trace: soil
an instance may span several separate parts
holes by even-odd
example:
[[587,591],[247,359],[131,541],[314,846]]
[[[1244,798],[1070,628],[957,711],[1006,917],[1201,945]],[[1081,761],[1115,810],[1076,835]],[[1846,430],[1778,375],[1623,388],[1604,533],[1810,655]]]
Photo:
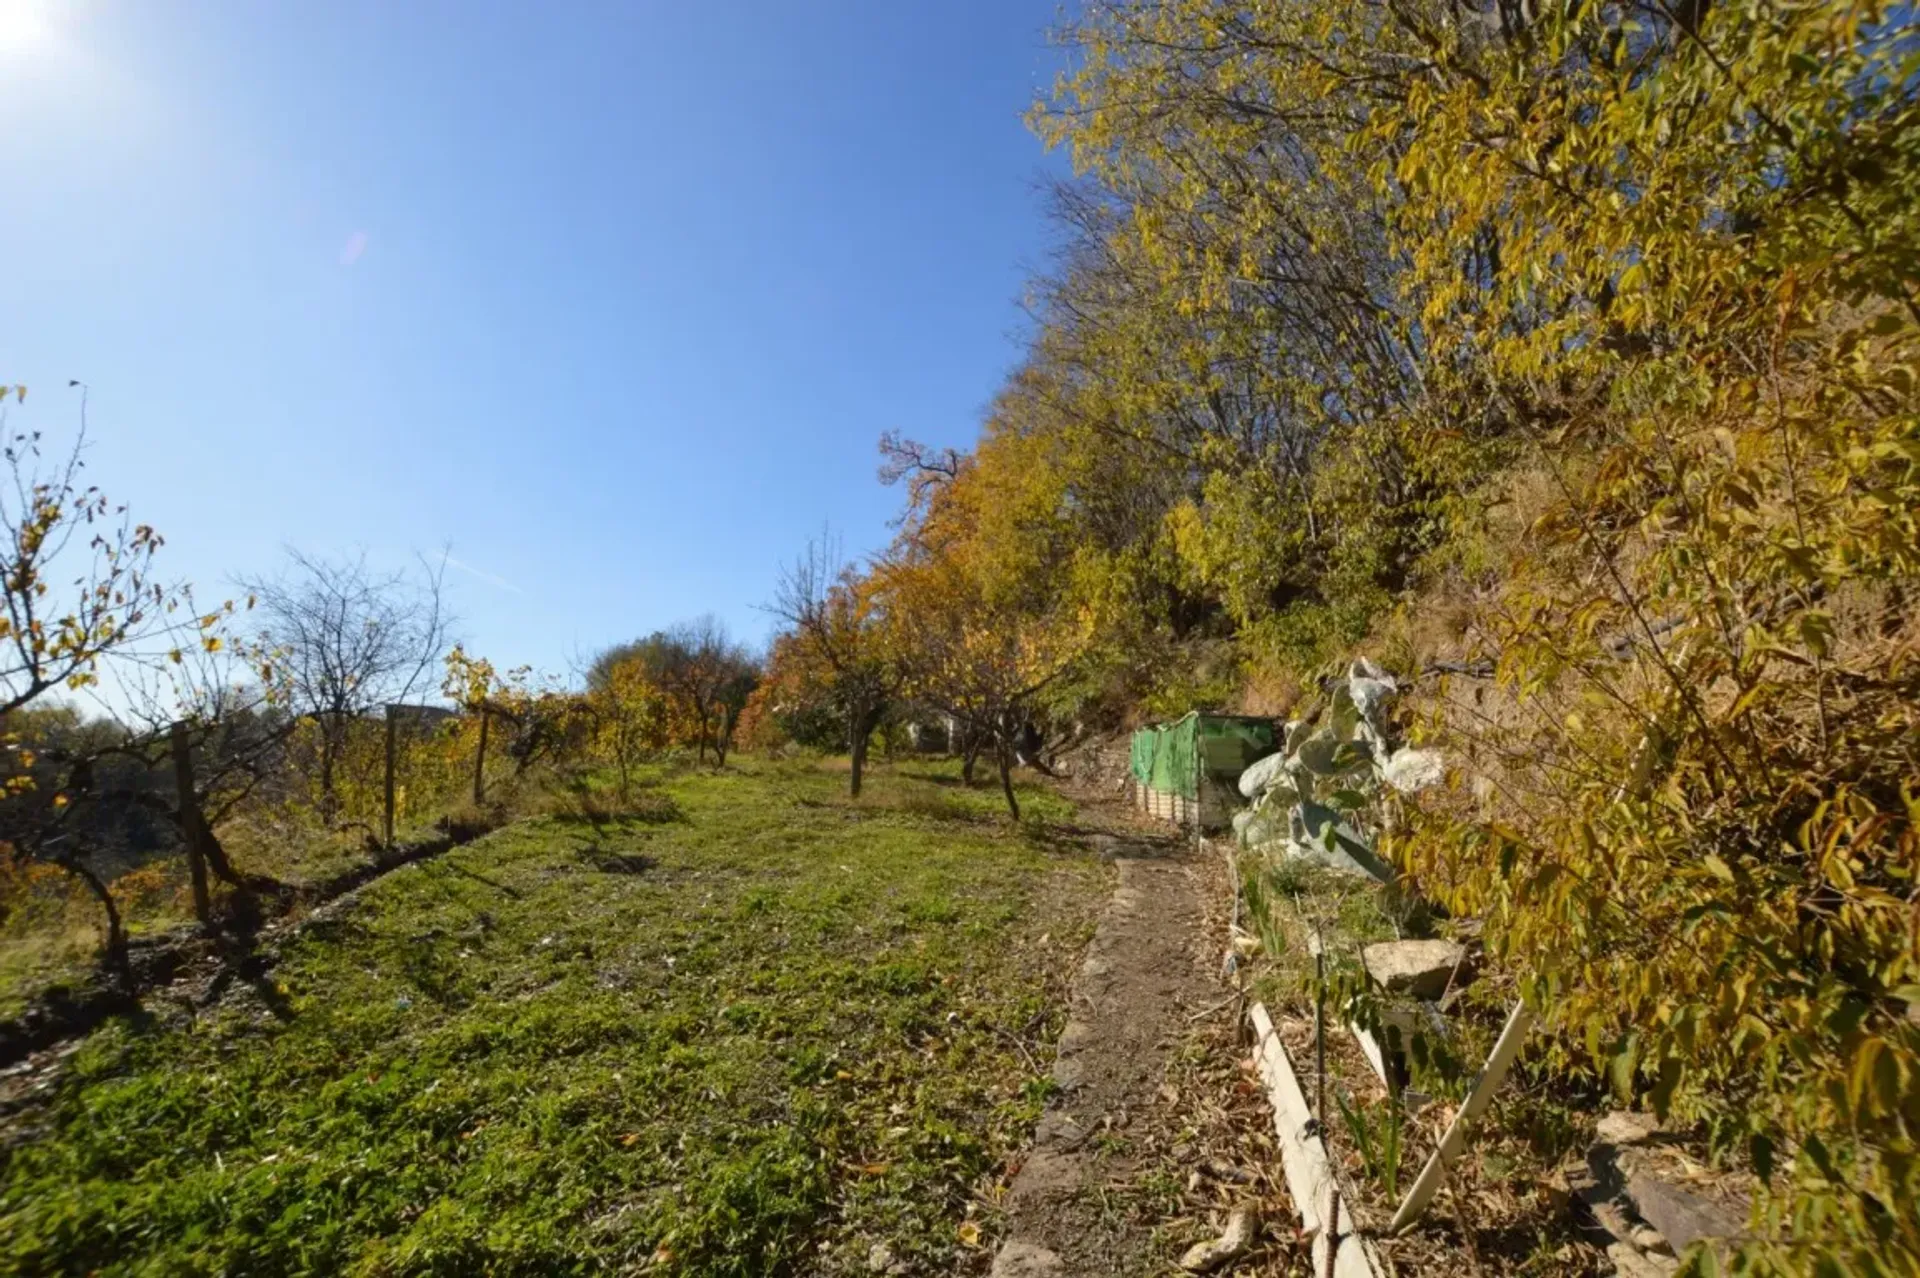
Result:
[[1232,1206],[1252,1203],[1269,1223],[1264,1236],[1234,1269],[1240,1274],[1302,1272],[1284,1192],[1269,1176],[1278,1163],[1259,1089],[1249,1081],[1238,1037],[1240,997],[1223,972],[1230,890],[1218,854],[1198,851],[1164,825],[1141,818],[1105,792],[1075,794],[1094,829],[1078,831],[1117,867],[1117,884],[1079,971],[1053,1074],[1059,1090],[1037,1127],[1034,1142],[1005,1200],[1006,1228],[992,1272],[1002,1278],[1048,1278],[1165,1273],[1186,1246],[1218,1236]]

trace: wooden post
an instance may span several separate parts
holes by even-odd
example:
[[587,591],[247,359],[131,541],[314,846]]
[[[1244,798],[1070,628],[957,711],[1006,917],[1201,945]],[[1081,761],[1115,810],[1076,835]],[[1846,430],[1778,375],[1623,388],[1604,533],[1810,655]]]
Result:
[[1388,1225],[1388,1233],[1396,1234],[1411,1226],[1422,1215],[1444,1179],[1446,1167],[1464,1147],[1468,1126],[1484,1112],[1503,1081],[1534,1019],[1524,1001],[1515,1005],[1485,1065],[1476,1079],[1468,1098],[1457,1113]]
[[397,723],[396,706],[388,705],[385,709],[384,841],[387,847],[393,846],[395,838]]
[[484,802],[484,766],[488,739],[489,713],[483,704],[481,711],[479,740],[476,753],[473,782],[473,801],[476,806]]
[[203,926],[211,926],[212,914],[208,877],[201,835],[201,817],[194,788],[192,754],[187,723],[178,720],[171,727],[171,744],[181,828],[188,864],[196,917]]

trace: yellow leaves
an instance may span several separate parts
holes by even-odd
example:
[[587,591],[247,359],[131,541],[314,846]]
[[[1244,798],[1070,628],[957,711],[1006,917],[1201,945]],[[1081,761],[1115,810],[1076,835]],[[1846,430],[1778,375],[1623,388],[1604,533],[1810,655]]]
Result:
[[1871,1036],[1862,1039],[1854,1051],[1852,1067],[1847,1076],[1846,1094],[1859,1122],[1873,1122],[1899,1114],[1914,1078],[1911,1057],[1895,1048],[1882,1038]]
[[976,1222],[969,1220],[963,1222],[956,1231],[956,1236],[961,1245],[970,1248],[978,1248],[981,1244],[982,1237],[980,1227]]

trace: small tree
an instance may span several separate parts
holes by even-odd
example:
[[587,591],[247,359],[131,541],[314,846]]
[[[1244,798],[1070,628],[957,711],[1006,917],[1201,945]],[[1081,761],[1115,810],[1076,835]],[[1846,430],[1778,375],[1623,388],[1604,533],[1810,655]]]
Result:
[[640,640],[606,649],[590,666],[587,679],[590,690],[605,684],[618,664],[637,661],[655,687],[670,698],[689,727],[701,763],[711,745],[717,762],[723,765],[734,723],[758,679],[758,665],[744,646],[731,639],[723,623],[710,614],[653,633]]
[[442,689],[445,696],[469,714],[484,714],[503,723],[511,732],[504,748],[512,763],[516,779],[540,762],[561,760],[583,746],[585,710],[576,696],[561,689],[552,678],[536,676],[531,666],[518,666],[500,675],[489,660],[469,656],[461,645],[455,645],[445,658],[446,674]]
[[758,663],[743,653],[741,662],[718,687],[716,694],[716,730],[713,738],[716,766],[723,767],[734,742],[736,730],[749,701],[760,685],[762,675]]
[[[125,974],[125,930],[105,878],[90,863],[96,850],[84,825],[74,820],[73,796],[87,787],[96,741],[43,756],[23,741],[21,714],[52,690],[80,690],[98,682],[102,662],[138,644],[164,625],[176,597],[152,577],[152,560],[163,541],[149,525],[131,523],[124,508],[81,480],[86,410],[82,401],[82,426],[71,447],[47,457],[39,432],[12,432],[3,406],[0,413],[0,464],[11,483],[0,483],[0,746],[0,840],[13,858],[53,864],[78,880],[100,904],[106,920],[106,960]],[[26,387],[0,388],[0,405],[25,402]]]
[[281,653],[291,711],[312,720],[318,728],[318,783],[322,813],[330,820],[336,807],[335,774],[352,723],[385,704],[406,702],[430,685],[447,645],[452,621],[443,604],[443,568],[421,561],[419,574],[373,572],[364,556],[331,561],[287,549],[288,566],[276,576],[241,580],[258,604],[261,642]]
[[630,798],[632,773],[638,764],[667,744],[667,699],[648,676],[644,663],[631,657],[612,665],[588,696],[588,705],[595,725],[594,738],[598,752],[616,767],[622,800]]
[[177,830],[194,876],[197,913],[203,926],[215,926],[202,880],[207,872],[230,887],[243,904],[258,894],[278,892],[285,886],[272,877],[242,872],[229,858],[217,828],[263,786],[285,778],[294,719],[285,711],[287,690],[276,652],[232,633],[236,609],[230,600],[204,615],[193,611],[191,592],[183,589],[178,596],[188,619],[162,632],[159,642],[127,655],[119,670],[120,703],[112,708],[116,735],[95,753],[95,761],[118,757],[133,760],[149,772],[167,771],[171,785],[114,789],[96,784],[91,797],[103,804],[137,804],[163,815]]
[[876,602],[860,578],[843,562],[837,542],[825,534],[781,573],[770,610],[791,627],[788,646],[801,677],[844,716],[850,753],[850,795],[859,797],[869,738],[900,689],[901,679]]
[[1080,615],[1035,615],[988,593],[963,559],[907,541],[875,569],[872,588],[883,600],[906,696],[915,704],[947,715],[964,733],[969,781],[973,757],[981,747],[990,745],[1010,815],[1017,821],[1021,815],[1012,782],[1012,768],[1024,757],[1037,764],[1033,725],[1037,697],[1070,670],[1085,650],[1091,635],[1090,618]]

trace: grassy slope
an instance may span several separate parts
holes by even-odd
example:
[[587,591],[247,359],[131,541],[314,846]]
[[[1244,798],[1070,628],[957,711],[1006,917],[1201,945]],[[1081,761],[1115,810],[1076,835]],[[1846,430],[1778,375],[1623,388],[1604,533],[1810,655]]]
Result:
[[[956,1266],[970,1194],[1023,1142],[1045,1092],[1002,1028],[1045,1042],[1057,1028],[1066,957],[1090,925],[1099,871],[1078,853],[1050,850],[995,821],[993,794],[961,791],[920,767],[878,777],[858,809],[844,799],[844,776],[810,766],[747,763],[738,774],[668,779],[683,820],[596,827],[544,818],[378,882],[336,923],[309,931],[277,969],[285,1016],[249,999],[187,1024],[102,1030],[81,1051],[40,1138],[14,1149],[0,1174],[0,1254],[14,1271],[451,1273],[634,1270],[687,1273],[862,1270],[876,1240],[927,1272]],[[1034,792],[1028,805],[1062,816],[1058,800]]]

